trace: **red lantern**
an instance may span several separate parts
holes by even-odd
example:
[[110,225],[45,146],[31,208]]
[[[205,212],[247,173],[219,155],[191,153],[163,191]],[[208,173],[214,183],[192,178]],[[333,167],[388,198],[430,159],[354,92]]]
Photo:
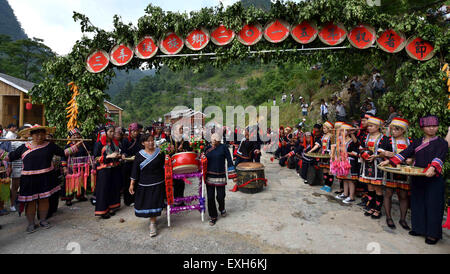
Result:
[[26,103],[26,108],[27,110],[31,110],[32,108],[32,104],[30,103]]

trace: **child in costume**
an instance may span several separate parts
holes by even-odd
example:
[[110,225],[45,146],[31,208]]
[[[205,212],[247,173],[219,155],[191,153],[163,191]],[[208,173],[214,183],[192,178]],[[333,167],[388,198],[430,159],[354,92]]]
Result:
[[340,150],[344,149],[345,153],[339,153],[338,158],[344,157],[346,159],[340,159],[340,161],[345,161],[346,163],[347,175],[342,174],[342,175],[337,174],[337,178],[343,182],[344,192],[336,196],[337,199],[341,199],[344,203],[349,204],[355,202],[356,183],[359,177],[359,167],[357,162],[358,158],[358,144],[354,142],[351,136],[354,130],[352,126],[346,123],[341,126],[339,130],[341,132],[335,133],[340,137],[342,133],[345,138],[338,144],[341,146],[346,146],[343,148],[338,148],[337,145],[333,145],[331,155],[335,154],[336,149]]
[[362,182],[367,184],[368,190],[368,203],[367,201],[365,216],[370,216],[374,219],[378,219],[381,218],[381,210],[384,198],[383,195],[383,171],[378,168],[378,164],[382,161],[382,155],[378,153],[380,148],[386,151],[391,151],[392,147],[389,143],[389,138],[383,135],[380,130],[385,121],[375,117],[370,117],[368,120],[368,133],[365,140],[361,145],[364,148],[361,154],[362,164],[361,173],[359,180]]
[[[324,135],[320,138],[322,139],[316,141],[315,145],[310,152],[313,152],[320,148],[322,154],[330,154],[331,148],[332,143],[333,144],[334,140],[334,136],[333,132],[334,126],[331,122],[327,121],[323,125],[323,131]],[[331,193],[331,187],[334,180],[334,176],[330,172],[330,159],[321,159],[319,163],[319,168],[321,168],[323,172],[324,186],[320,189]]]

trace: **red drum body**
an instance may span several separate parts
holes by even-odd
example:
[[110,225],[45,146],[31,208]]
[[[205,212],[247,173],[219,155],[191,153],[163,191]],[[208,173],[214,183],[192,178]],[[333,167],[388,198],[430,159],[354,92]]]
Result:
[[180,153],[174,154],[172,157],[172,170],[173,174],[180,174],[193,173],[199,171],[201,162],[196,152],[182,152]]

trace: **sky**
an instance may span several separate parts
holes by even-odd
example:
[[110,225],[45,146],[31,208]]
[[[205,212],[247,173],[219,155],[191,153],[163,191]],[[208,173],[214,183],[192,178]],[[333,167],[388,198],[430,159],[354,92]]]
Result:
[[8,1],[26,34],[31,38],[34,37],[44,39],[44,43],[55,51],[58,55],[64,55],[70,52],[74,43],[81,38],[82,34],[80,28],[80,24],[72,19],[73,11],[86,15],[95,26],[107,30],[113,30],[113,16],[117,14],[121,16],[124,23],[132,22],[136,26],[139,18],[145,14],[144,10],[150,3],[160,7],[166,11],[171,11],[188,12],[206,7],[218,6],[221,1],[226,6],[231,5],[239,0],[8,0]]

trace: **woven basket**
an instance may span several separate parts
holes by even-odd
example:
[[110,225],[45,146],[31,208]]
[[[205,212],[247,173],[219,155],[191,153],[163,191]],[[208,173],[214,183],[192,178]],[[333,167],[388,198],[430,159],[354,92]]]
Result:
[[[410,176],[425,176],[425,173],[423,173],[424,168],[410,166],[402,165],[401,165],[397,167],[399,168],[395,168],[391,166],[378,166],[379,169],[383,171],[392,173]],[[412,171],[405,171],[405,168],[408,168]]]
[[308,157],[314,158],[329,159],[332,157],[328,154],[314,153],[306,153],[305,155]]

